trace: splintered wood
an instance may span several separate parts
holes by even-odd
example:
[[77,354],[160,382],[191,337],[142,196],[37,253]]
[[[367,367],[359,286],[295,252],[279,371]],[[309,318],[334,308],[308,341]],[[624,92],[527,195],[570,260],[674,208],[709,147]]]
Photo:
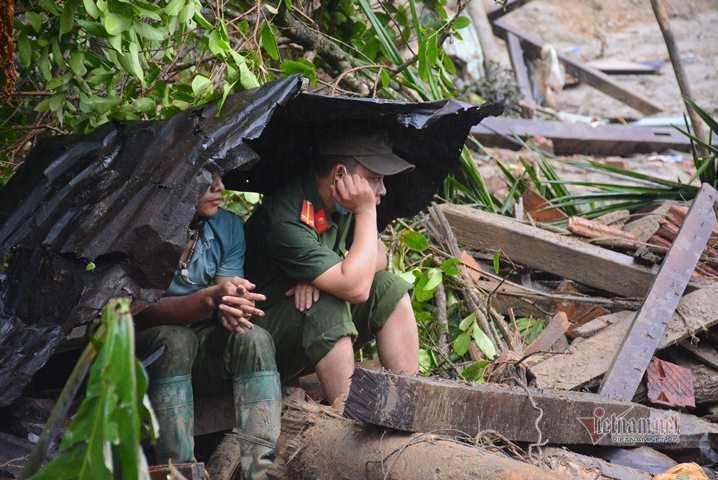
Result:
[[[606,373],[621,345],[622,340],[626,335],[637,312],[624,311],[610,315],[609,325],[591,337],[576,345],[572,345],[565,353],[552,357],[531,367],[530,371],[535,376],[537,386],[541,388],[556,388],[568,390],[577,388]],[[692,292],[684,296],[668,324],[664,335],[658,346],[659,350],[665,348],[708,328],[718,323],[718,286]]]

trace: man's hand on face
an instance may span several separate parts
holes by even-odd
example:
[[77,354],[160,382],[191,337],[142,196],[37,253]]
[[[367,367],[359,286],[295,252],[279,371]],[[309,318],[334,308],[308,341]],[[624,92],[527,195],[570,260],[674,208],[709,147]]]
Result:
[[304,283],[299,283],[285,293],[288,296],[295,296],[295,307],[302,312],[311,308],[313,304],[319,300],[320,290],[310,284]]
[[238,277],[233,278],[221,284],[217,293],[214,298],[219,311],[219,317],[221,322],[224,327],[231,331],[243,334],[246,329],[250,329],[254,326],[250,321],[251,316],[263,316],[264,312],[255,306],[255,301],[263,301],[267,298],[263,295],[252,291],[256,286],[245,279]]
[[374,191],[367,180],[361,175],[344,173],[343,175],[337,178],[332,186],[332,194],[335,200],[351,212],[355,214],[359,214],[370,209],[376,209],[376,197]]

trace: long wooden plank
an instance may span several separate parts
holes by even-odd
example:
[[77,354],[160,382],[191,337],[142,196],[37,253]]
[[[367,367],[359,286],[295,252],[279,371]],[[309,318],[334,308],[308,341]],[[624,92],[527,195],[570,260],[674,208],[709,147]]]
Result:
[[507,47],[509,56],[519,89],[525,100],[530,103],[535,103],[527,66],[525,62],[524,53],[519,40],[517,36],[510,32],[507,32]]
[[[344,415],[367,423],[412,432],[439,432],[451,434],[463,433],[470,438],[483,431],[495,431],[511,441],[530,442],[540,441],[536,423],[541,432],[541,440],[554,444],[573,445],[611,445],[632,446],[660,444],[660,449],[694,448],[707,440],[718,440],[718,426],[693,416],[632,403],[613,400],[585,392],[553,391],[485,383],[481,385],[356,368],[345,407]],[[646,436],[636,435],[638,424],[643,424]],[[539,420],[539,412],[532,404],[532,400],[542,412]],[[659,432],[654,429],[658,426],[666,429]]]
[[718,192],[705,182],[701,187],[681,227],[677,237],[667,254],[656,277],[652,287],[639,312],[636,316],[608,372],[603,379],[600,392],[604,396],[620,400],[631,400],[656,349],[664,337],[667,326],[673,315],[716,223],[715,205],[718,198]]
[[446,204],[440,206],[460,242],[470,247],[497,250],[513,261],[567,278],[626,297],[644,296],[648,291],[654,276],[651,270],[634,263],[632,257],[538,228],[523,224],[510,218],[480,211],[466,206]]
[[[559,54],[558,60],[564,65],[566,72],[574,76],[579,80],[628,105],[642,113],[650,115],[660,112],[661,108],[649,99],[621,85],[602,72],[598,70]],[[506,41],[509,32],[514,34],[521,40],[523,48],[529,55],[538,56],[544,44],[541,40],[529,34],[523,32],[499,19],[493,22],[494,32]]]
[[[570,390],[578,388],[605,373],[609,368],[614,357],[620,348],[621,341],[626,335],[637,312],[626,311],[610,314],[610,325],[589,338],[571,347],[560,355],[553,356],[529,368],[534,376],[538,387]],[[718,287],[697,290],[684,296],[668,324],[665,332],[657,348],[663,349],[691,336],[718,323]]]
[[515,136],[525,139],[537,136],[545,137],[552,141],[555,154],[563,155],[577,154],[616,155],[628,156],[637,153],[661,152],[671,149],[685,151],[690,151],[690,142],[675,129],[667,127],[635,127],[623,125],[607,125],[593,126],[586,124],[527,119],[492,117],[484,119],[479,125],[472,127],[471,133],[482,145],[517,149],[522,147],[520,143],[511,139]]

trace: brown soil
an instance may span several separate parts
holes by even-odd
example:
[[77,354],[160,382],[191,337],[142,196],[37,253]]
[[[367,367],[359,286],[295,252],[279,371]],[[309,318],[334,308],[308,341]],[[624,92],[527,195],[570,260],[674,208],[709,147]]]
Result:
[[[683,114],[683,105],[664,42],[648,0],[535,0],[507,16],[507,21],[526,32],[532,34],[553,45],[558,52],[579,60],[588,61],[601,58],[639,62],[659,60],[666,61],[659,75],[626,75],[613,77],[631,89],[651,99],[665,109],[656,116],[674,116]],[[713,112],[718,112],[718,30],[718,0],[695,0],[681,1],[667,1],[671,24],[686,71],[698,104]],[[568,112],[599,117],[642,117],[640,113],[588,86],[581,86],[564,90],[559,98],[560,109]]]

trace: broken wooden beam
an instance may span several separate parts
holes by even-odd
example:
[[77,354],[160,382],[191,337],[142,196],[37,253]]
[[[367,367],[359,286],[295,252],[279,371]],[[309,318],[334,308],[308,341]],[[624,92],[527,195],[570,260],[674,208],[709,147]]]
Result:
[[635,127],[623,125],[604,125],[592,126],[587,124],[531,119],[492,117],[471,128],[471,135],[485,146],[515,149],[522,148],[522,144],[512,138],[517,136],[523,140],[538,136],[552,140],[554,153],[560,155],[583,154],[630,156],[636,153],[649,153],[673,150],[690,151],[690,140],[671,127]]
[[552,232],[524,224],[506,217],[481,211],[470,207],[443,203],[439,208],[443,211],[459,241],[470,247],[501,251],[511,261],[578,281],[587,285],[627,297],[642,296],[647,293],[654,278],[652,271],[635,263],[632,257]]
[[456,381],[397,374],[356,368],[344,412],[345,416],[375,425],[411,432],[460,431],[471,437],[485,431],[494,431],[510,441],[572,445],[618,445],[622,446],[659,445],[661,449],[696,448],[707,440],[718,440],[718,427],[695,416],[651,408],[643,405],[607,399],[598,395],[584,392],[567,392],[515,387],[497,384],[468,384]]
[[519,40],[514,34],[509,32],[506,39],[509,56],[515,75],[518,87],[520,92],[523,96],[525,101],[531,104],[535,103],[530,79],[527,66],[525,60],[524,53]]
[[[558,53],[558,59],[564,66],[567,73],[575,77],[580,81],[589,85],[647,115],[651,115],[662,111],[659,106],[647,98],[618,83],[605,74],[580,62],[570,59]],[[525,51],[531,56],[538,57],[544,43],[537,38],[523,32],[500,19],[493,22],[494,32],[506,41],[509,33],[516,35],[520,40]]]
[[[534,376],[538,387],[571,390],[582,386],[607,372],[622,340],[626,335],[637,312],[625,311],[612,314],[610,325],[578,344],[572,346],[561,355],[554,356],[530,367],[530,371]],[[712,287],[697,290],[686,295],[682,298],[677,310],[673,315],[657,348],[663,349],[691,336],[718,323],[718,287]]]
[[716,215],[714,209],[718,194],[709,184],[703,183],[682,225],[677,237],[664,260],[648,295],[633,322],[601,385],[600,394],[613,399],[628,400],[632,399],[654,352],[664,338],[667,327],[676,309],[706,244],[716,223]]
[[471,441],[456,431],[411,434],[370,429],[360,423],[344,418],[331,408],[308,402],[286,400],[283,414],[279,453],[268,473],[271,479],[398,480],[432,480],[441,479],[464,480],[569,480],[566,476],[530,465],[457,440],[457,437]]

